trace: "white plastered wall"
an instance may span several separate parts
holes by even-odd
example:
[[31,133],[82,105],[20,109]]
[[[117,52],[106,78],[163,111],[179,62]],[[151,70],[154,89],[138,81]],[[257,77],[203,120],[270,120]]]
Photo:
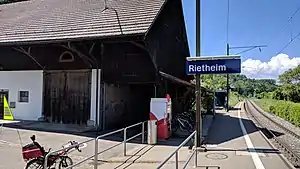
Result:
[[[43,89],[43,71],[0,71],[0,89],[7,90],[9,91],[9,97],[8,102],[16,102],[16,107],[11,109],[15,119],[26,120],[32,120],[36,121],[40,118],[42,113]],[[19,91],[29,91],[29,102],[19,102],[18,97],[19,99]]]

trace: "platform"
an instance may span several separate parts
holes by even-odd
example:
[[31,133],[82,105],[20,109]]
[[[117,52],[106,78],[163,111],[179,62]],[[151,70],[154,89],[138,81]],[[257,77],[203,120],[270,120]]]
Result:
[[[292,167],[278,150],[272,147],[271,143],[267,140],[251,121],[247,117],[244,110],[239,108],[239,104],[235,109],[228,112],[221,110],[217,110],[216,117],[210,128],[207,138],[204,145],[207,147],[208,152],[198,152],[198,169],[224,169],[288,169]],[[176,149],[176,146],[158,145],[154,146],[146,145],[142,145],[131,150],[126,157],[122,156],[112,158],[106,161],[102,161],[102,164],[98,167],[109,168],[126,168],[133,169],[156,168],[160,162],[164,160],[172,151]],[[179,150],[179,167],[180,169],[191,152],[186,146]],[[175,169],[175,159],[173,156],[163,168],[168,169]],[[194,157],[193,157],[187,168],[194,168]]]
[[[207,152],[203,153],[198,153],[198,162],[199,166],[218,166],[222,169],[287,169],[292,166],[284,160],[286,160],[280,152],[275,148],[271,144],[248,118],[243,108],[238,104],[235,109],[228,112],[218,111],[216,117],[214,124],[211,128],[206,142]],[[194,165],[194,161],[191,161],[190,167]]]
[[[133,149],[132,149],[127,152],[127,156],[120,155],[109,159],[101,158],[101,155],[99,155],[99,168],[103,168],[134,169],[154,169],[167,157],[173,152],[182,141],[188,137],[188,135],[181,134],[181,136],[176,136],[172,137],[167,140],[159,140],[157,144],[153,145],[141,144]],[[210,128],[214,123],[214,120],[212,116],[206,116],[203,120],[203,127],[202,125],[203,130],[202,132],[203,138],[206,138],[209,132]],[[179,166],[184,164],[192,152],[192,151],[188,149],[189,143],[180,149],[179,154]],[[166,169],[174,169],[175,165],[175,157],[172,157],[168,162],[163,168]]]
[[[243,109],[237,106],[234,110],[227,112],[218,109],[214,120],[205,118],[203,124],[203,135],[207,135],[204,145],[206,146],[208,151],[198,153],[198,169],[217,169],[218,166],[221,169],[286,169],[290,168],[288,164],[284,159],[278,150],[272,147],[262,134],[247,117]],[[156,146],[134,143],[128,143],[127,148],[127,155],[123,157],[123,146],[119,146],[107,154],[103,154],[99,155],[98,168],[139,169],[154,169],[170,154],[171,154],[184,139],[179,137],[163,141],[159,141]],[[57,137],[57,133],[51,134],[42,132],[36,132],[44,145],[54,148],[69,139],[76,140],[87,139],[77,136],[64,136]],[[180,169],[191,152],[187,145],[179,150],[179,167]],[[13,146],[2,143],[0,146],[4,152],[9,152],[14,151],[13,155],[21,159],[19,147]],[[17,143],[16,138],[17,138],[15,130],[9,128],[5,134],[5,142]],[[94,148],[92,144],[86,148],[85,153],[74,154],[72,157],[76,162],[85,156],[91,155]],[[102,140],[99,145],[100,149],[104,149],[117,143],[119,141],[114,141]],[[175,169],[175,157],[172,157],[163,168],[166,169]],[[29,131],[21,131],[22,140],[28,140],[29,136],[33,133]],[[93,168],[93,160],[78,167],[80,169]],[[194,168],[194,159],[193,157],[187,168]],[[7,155],[3,155],[1,159],[5,159]],[[60,143],[53,142],[53,138]],[[21,162],[18,166],[25,166]],[[8,159],[12,159],[10,156]]]

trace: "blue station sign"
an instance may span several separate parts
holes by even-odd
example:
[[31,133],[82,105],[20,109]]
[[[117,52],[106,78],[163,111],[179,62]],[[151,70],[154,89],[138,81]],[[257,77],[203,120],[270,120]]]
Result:
[[241,73],[241,61],[240,56],[218,56],[206,57],[202,56],[204,57],[188,57],[186,63],[186,73],[190,75],[201,74],[226,74]]

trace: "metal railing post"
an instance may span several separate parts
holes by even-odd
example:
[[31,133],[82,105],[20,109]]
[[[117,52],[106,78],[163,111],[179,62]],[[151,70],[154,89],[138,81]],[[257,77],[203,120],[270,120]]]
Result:
[[52,153],[50,151],[45,157],[44,161],[45,159],[44,164],[44,168],[47,169],[48,156]]
[[194,139],[195,137],[194,141],[195,139],[194,145],[195,151],[194,149],[195,153],[195,163],[194,161],[195,165],[194,167],[196,168],[198,166],[197,163],[197,145],[196,147],[197,143],[197,132],[195,132]]
[[127,128],[125,128],[124,131],[124,142],[123,140],[124,144],[124,156],[126,156],[126,142],[127,132]]
[[[180,148],[181,148],[189,142],[193,136],[194,137],[196,135],[196,131],[195,131],[189,135],[188,138],[185,139],[171,154],[163,161],[156,167],[156,169],[160,169],[161,168],[166,164],[168,160],[175,155],[176,155],[175,157],[176,169],[178,168],[178,152]],[[191,156],[190,155],[189,160],[193,157]]]
[[178,169],[178,150],[175,155],[175,168]]
[[95,149],[94,162],[94,169],[97,169],[98,167],[98,138],[96,138],[95,141]]
[[142,144],[144,144],[145,130],[145,126],[144,128],[145,124],[144,126],[145,122],[143,122],[142,125]]

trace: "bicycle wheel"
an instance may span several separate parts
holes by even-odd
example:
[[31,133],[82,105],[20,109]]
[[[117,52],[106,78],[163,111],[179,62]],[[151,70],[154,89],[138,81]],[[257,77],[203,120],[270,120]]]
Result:
[[[63,169],[73,165],[73,162],[71,158],[67,156],[66,156],[62,157],[62,158],[59,164],[59,169]],[[70,169],[72,169],[71,167]]]
[[43,166],[43,162],[39,159],[33,159],[31,160],[27,163],[27,164],[25,169],[43,169],[44,167]]
[[178,125],[173,125],[172,123],[171,129],[172,133],[176,133],[179,127]]
[[177,119],[173,118],[171,122],[171,129],[172,133],[176,133],[176,131],[177,131],[179,127],[178,124]]

